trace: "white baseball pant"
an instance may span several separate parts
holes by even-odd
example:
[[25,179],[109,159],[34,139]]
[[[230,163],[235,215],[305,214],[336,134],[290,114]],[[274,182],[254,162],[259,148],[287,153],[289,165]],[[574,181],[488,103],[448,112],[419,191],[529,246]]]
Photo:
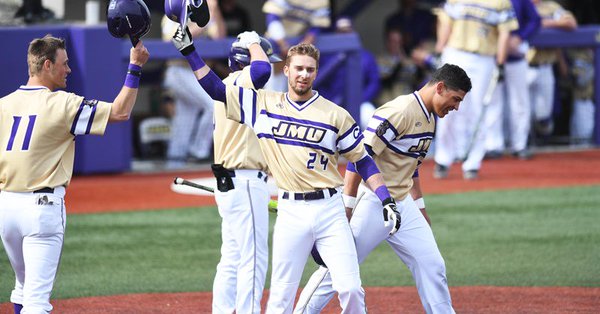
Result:
[[[472,90],[466,95],[457,112],[452,112],[443,119],[438,119],[436,127],[435,146],[434,158],[436,163],[449,167],[457,159],[461,159],[466,153],[466,158],[462,165],[463,171],[474,170],[479,170],[485,153],[485,126],[481,125],[474,137],[475,129],[482,118],[483,108],[483,98],[490,83],[491,76],[495,66],[494,56],[481,55],[446,47],[442,55],[442,62],[456,64],[464,69],[472,81]],[[472,141],[470,152],[466,151],[471,141]]]
[[63,186],[54,189],[54,193],[12,192],[0,191],[0,233],[5,251],[15,273],[15,286],[10,298],[11,302],[24,305],[21,314],[45,314],[50,312],[53,308],[50,302],[50,298],[62,250],[66,221],[64,201],[65,190]]
[[570,137],[576,142],[590,143],[593,138],[593,134],[595,121],[595,106],[592,100],[588,99],[576,99],[573,103],[573,109],[570,121]]
[[221,259],[218,265],[213,285],[213,294],[212,313],[261,313],[261,301],[268,265],[268,230],[269,226],[268,203],[270,198],[267,184],[264,179],[267,174],[258,170],[235,170],[235,177],[231,177],[235,188],[226,192],[215,191],[215,197],[222,220],[222,236]]
[[[401,217],[401,226],[399,231],[393,235],[389,236],[390,227],[384,227],[381,214],[383,209],[380,201],[374,193],[361,185],[358,193],[365,193],[356,206],[350,223],[356,244],[359,261],[362,263],[372,250],[385,240],[410,270],[415,281],[422,304],[426,313],[454,313],[452,305],[445,272],[445,263],[440,253],[431,229],[410,195],[397,204]],[[301,293],[294,313],[320,313],[334,295],[331,283],[331,278],[327,268],[321,266],[311,277]]]
[[[505,66],[505,78],[503,82],[499,82],[491,102],[485,115],[485,126],[487,130],[485,145],[486,151],[503,151],[505,148],[505,133],[509,135],[510,141],[510,148],[513,152],[517,152],[526,149],[531,122],[531,110],[529,94],[526,75],[528,68],[527,60],[523,59],[518,61],[507,62]],[[504,132],[505,119],[508,119],[508,132]]]
[[533,118],[537,121],[547,120],[552,118],[553,104],[554,99],[555,79],[553,70],[551,64],[541,64],[543,65],[529,67],[527,74],[527,78],[530,94],[533,113]]
[[272,274],[269,298],[267,308],[267,313],[292,313],[296,292],[307,260],[314,243],[331,273],[331,288],[338,292],[338,296],[343,313],[366,313],[364,298],[364,290],[362,290],[356,249],[346,216],[340,192],[324,199],[305,201],[288,200],[283,198],[280,189],[278,205],[278,214],[274,229],[272,259]]

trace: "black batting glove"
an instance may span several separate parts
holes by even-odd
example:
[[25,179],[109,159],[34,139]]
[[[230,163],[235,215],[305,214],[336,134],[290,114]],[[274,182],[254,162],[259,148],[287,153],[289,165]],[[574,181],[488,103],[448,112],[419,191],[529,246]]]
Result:
[[174,45],[183,56],[187,56],[196,50],[194,46],[191,33],[186,25],[184,32],[181,27],[181,26],[177,28],[177,32],[173,35],[172,42]]
[[383,208],[384,227],[389,227],[391,223],[392,228],[389,234],[390,236],[394,234],[399,230],[401,223],[401,217],[398,211],[397,212],[397,207],[395,201],[391,196],[382,202]]

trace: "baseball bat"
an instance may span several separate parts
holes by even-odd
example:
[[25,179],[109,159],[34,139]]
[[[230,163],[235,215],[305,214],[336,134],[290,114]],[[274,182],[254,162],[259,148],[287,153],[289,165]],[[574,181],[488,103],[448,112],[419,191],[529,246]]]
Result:
[[[179,185],[185,185],[203,190],[207,191],[211,193],[214,193],[214,189],[210,187],[199,184],[179,177],[175,177],[174,180],[174,184]],[[270,200],[268,204],[268,209],[270,212],[277,213],[277,208],[278,204],[277,200]]]
[[211,193],[214,193],[214,189],[210,187],[195,183],[185,179],[179,177],[175,177],[174,182],[174,184],[179,185],[185,185],[203,190],[207,191]]

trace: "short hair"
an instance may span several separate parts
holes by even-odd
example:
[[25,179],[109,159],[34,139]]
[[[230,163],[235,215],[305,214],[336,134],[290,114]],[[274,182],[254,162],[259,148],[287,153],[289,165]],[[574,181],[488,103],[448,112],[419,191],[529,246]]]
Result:
[[305,43],[301,43],[291,47],[288,51],[286,59],[286,65],[289,66],[291,58],[296,55],[306,55],[316,60],[317,68],[319,67],[320,51],[314,45]]
[[460,67],[456,65],[446,63],[441,67],[436,70],[433,74],[428,84],[431,85],[435,84],[438,82],[443,82],[446,86],[452,90],[461,90],[465,92],[469,92],[472,87],[471,81],[466,72]]
[[65,43],[64,39],[60,38],[56,38],[49,34],[48,34],[42,38],[37,38],[30,42],[28,49],[27,60],[29,71],[29,75],[32,76],[38,74],[42,69],[43,65],[46,60],[50,60],[53,64],[56,60],[56,53],[58,49],[65,49]]

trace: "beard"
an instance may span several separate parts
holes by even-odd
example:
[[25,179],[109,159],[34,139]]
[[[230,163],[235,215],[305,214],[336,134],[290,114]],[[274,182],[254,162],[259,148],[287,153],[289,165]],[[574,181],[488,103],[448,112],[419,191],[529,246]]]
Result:
[[290,80],[288,84],[291,90],[292,89],[296,94],[301,96],[305,95],[311,91],[312,89],[312,85],[308,85],[304,88],[297,87],[297,85],[292,83]]

